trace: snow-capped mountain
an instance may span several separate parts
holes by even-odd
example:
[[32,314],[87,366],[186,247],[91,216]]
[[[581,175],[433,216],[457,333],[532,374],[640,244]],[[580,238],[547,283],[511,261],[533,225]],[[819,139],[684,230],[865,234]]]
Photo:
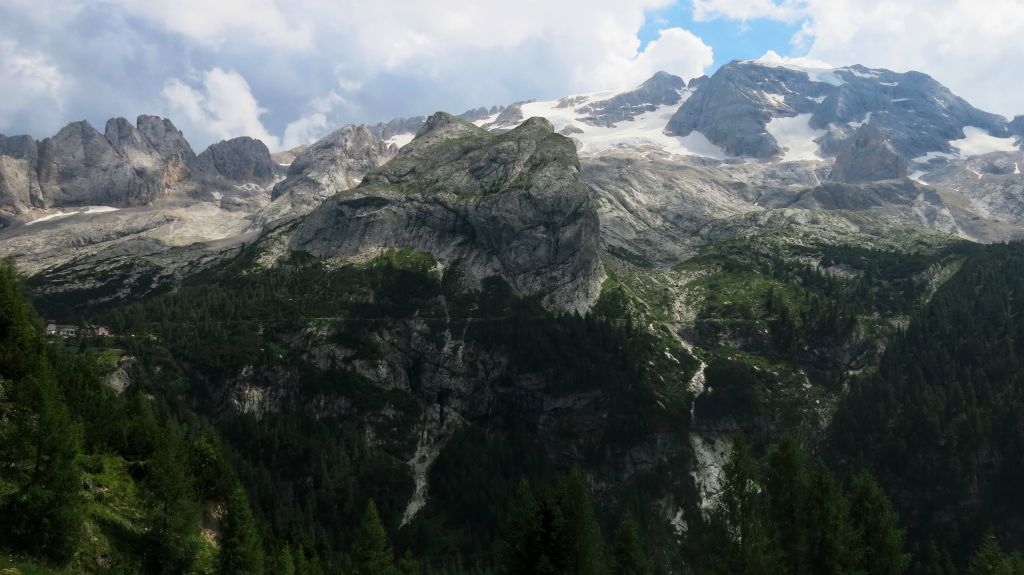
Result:
[[[582,175],[595,196],[604,244],[616,255],[669,265],[684,259],[706,242],[759,229],[789,226],[826,239],[847,233],[881,238],[896,226],[986,242],[1024,237],[1024,155],[1021,151],[1024,117],[1011,120],[976,109],[925,74],[861,67],[819,68],[773,59],[727,63],[712,76],[685,80],[661,71],[634,89],[604,91],[469,110],[454,119],[498,135],[537,117],[546,118],[554,132],[574,141]],[[116,258],[137,267],[140,260],[166,271],[169,261],[218,253],[311,213],[327,198],[357,185],[364,175],[405,154],[410,143],[428,130],[420,115],[363,127],[347,126],[308,146],[270,157],[258,141],[222,142],[197,157],[170,122],[144,117],[138,129],[114,119],[103,135],[82,122],[70,125],[53,138],[38,142],[26,137],[0,137],[0,220],[8,224],[0,234],[0,256],[15,256],[29,272],[53,270],[74,262],[87,270]]]

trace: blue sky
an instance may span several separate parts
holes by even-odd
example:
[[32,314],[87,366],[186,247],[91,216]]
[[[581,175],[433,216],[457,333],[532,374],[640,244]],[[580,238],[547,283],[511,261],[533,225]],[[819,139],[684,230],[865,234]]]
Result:
[[760,19],[744,22],[720,18],[708,21],[694,21],[692,2],[681,2],[664,9],[652,11],[638,35],[643,46],[657,38],[660,30],[667,27],[679,27],[689,30],[701,38],[714,49],[713,65],[706,71],[710,75],[722,65],[733,60],[745,60],[756,59],[771,50],[779,54],[800,56],[804,54],[794,53],[790,41],[800,28],[800,23],[788,23],[765,19]]
[[1024,76],[1015,73],[1024,57],[1024,2],[1013,0],[549,0],[280,0],[0,0],[0,133],[49,137],[69,122],[84,119],[101,129],[108,117],[156,114],[171,118],[198,150],[220,139],[249,134],[278,150],[314,140],[347,123],[369,123],[444,110],[458,113],[469,108],[636,85],[660,69],[688,78],[711,73],[729,60],[757,58],[770,50],[787,57],[806,57],[838,66],[853,64],[927,72],[980,108],[1008,115],[1024,112]]

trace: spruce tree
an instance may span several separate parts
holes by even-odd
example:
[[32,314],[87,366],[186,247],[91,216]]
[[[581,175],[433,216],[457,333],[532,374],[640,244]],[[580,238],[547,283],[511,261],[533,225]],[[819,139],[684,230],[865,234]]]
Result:
[[856,559],[859,570],[868,573],[880,575],[896,575],[904,572],[910,563],[910,555],[904,552],[904,534],[899,525],[899,519],[890,501],[873,476],[866,472],[862,472],[855,477],[849,496],[850,508],[850,519],[857,541],[857,550]]
[[361,524],[356,533],[352,551],[353,575],[393,575],[395,571],[393,552],[384,527],[381,521],[375,502],[371,499],[368,504]]
[[808,494],[807,457],[800,445],[790,437],[785,437],[770,453],[765,471],[765,489],[768,501],[769,516],[773,526],[773,534],[781,555],[782,566],[787,573],[797,574],[806,572],[806,566],[808,539],[808,530],[816,528],[808,524],[806,499]]
[[781,571],[777,552],[769,537],[764,504],[761,499],[760,472],[743,436],[737,434],[729,460],[723,467],[719,499],[712,513],[714,566],[715,572],[723,574],[773,575]]
[[574,468],[567,478],[563,481],[558,494],[558,503],[564,522],[563,548],[565,553],[563,567],[566,574],[585,575],[599,575],[605,572],[604,543],[600,528],[596,521],[589,497],[589,489],[580,468]]
[[623,517],[616,532],[614,547],[614,575],[650,575],[651,571],[641,539],[638,525],[628,511]]
[[264,571],[264,557],[259,537],[246,494],[241,487],[236,487],[229,496],[225,504],[225,512],[222,528],[221,547],[218,568],[219,575],[262,575]]

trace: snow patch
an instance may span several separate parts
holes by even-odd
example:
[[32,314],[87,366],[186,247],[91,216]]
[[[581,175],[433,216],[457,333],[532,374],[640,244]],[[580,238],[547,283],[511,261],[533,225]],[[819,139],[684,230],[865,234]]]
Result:
[[824,83],[839,87],[846,82],[835,73],[835,69],[824,62],[807,58],[784,58],[770,49],[761,58],[748,62],[768,67],[784,68],[805,73],[812,82]]
[[923,184],[927,185],[928,183],[921,179],[928,172],[922,170],[918,170],[909,174],[909,178],[914,181]]
[[87,206],[81,209],[70,211],[58,211],[54,213],[45,215],[26,223],[25,225],[31,225],[42,222],[65,218],[78,214],[91,214],[112,212],[120,210],[118,208],[107,206]]
[[780,94],[768,93],[763,93],[764,98],[771,104],[776,107],[786,107],[785,96]]
[[390,138],[384,141],[389,144],[393,144],[400,149],[413,140],[416,134],[408,133],[394,135]]
[[[582,122],[577,112],[571,108],[558,106],[559,100],[526,103],[522,105],[523,118],[538,117],[547,118],[557,133],[570,125],[582,132],[570,134],[581,144],[580,154],[592,154],[615,148],[639,148],[649,146],[661,149],[669,154],[702,156],[722,160],[729,155],[720,147],[712,143],[702,134],[696,131],[684,137],[680,137],[665,133],[666,126],[680,104],[662,106],[652,111],[637,116],[631,120],[618,122],[615,127],[595,126]],[[596,102],[614,96],[617,92],[607,91],[569,97]],[[684,100],[693,93],[685,89],[681,94]]]
[[921,156],[913,158],[912,161],[916,163],[930,163],[932,160],[940,158],[949,160],[958,159],[957,155],[944,152],[932,151]]
[[961,156],[974,156],[997,152],[1011,152],[1018,151],[1018,143],[1014,137],[1002,138],[990,135],[983,127],[965,126],[963,130],[966,138],[950,141],[950,145],[957,149]]
[[1021,174],[1021,171],[1017,162],[1015,162],[1014,166],[1014,174],[1017,175]]
[[818,145],[814,140],[826,134],[825,130],[814,129],[810,125],[811,113],[805,113],[790,117],[784,117],[774,118],[767,124],[766,129],[784,151],[782,161],[819,160],[818,152]]
[[873,112],[869,111],[861,121],[852,121],[847,123],[847,125],[853,128],[858,128],[862,125],[870,122]]

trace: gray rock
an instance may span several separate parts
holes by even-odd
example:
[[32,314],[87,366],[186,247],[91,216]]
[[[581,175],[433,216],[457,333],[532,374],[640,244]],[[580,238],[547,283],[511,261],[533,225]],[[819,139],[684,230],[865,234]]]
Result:
[[230,182],[268,184],[274,181],[277,169],[267,146],[259,140],[248,137],[239,137],[211,145],[197,157],[196,164],[202,173],[213,173]]
[[619,94],[609,99],[596,102],[577,108],[576,112],[583,115],[580,120],[592,125],[599,126],[614,127],[617,122],[628,121],[641,114],[653,111],[662,106],[677,104],[681,99],[681,92],[687,86],[683,79],[665,72],[658,72],[634,90]]
[[360,187],[333,196],[306,218],[291,240],[291,248],[325,258],[357,258],[391,248],[411,248],[433,254],[444,266],[458,265],[470,284],[495,275],[504,278],[519,295],[538,295],[552,308],[586,310],[598,295],[604,276],[599,256],[598,218],[589,190],[582,178],[573,142],[555,133],[548,121],[534,117],[513,130],[497,136],[443,112],[429,117],[420,133],[392,161],[366,175]]
[[271,204],[257,218],[253,228],[259,228],[284,219],[289,219],[309,213],[328,197],[359,184],[366,173],[381,166],[397,153],[396,147],[381,140],[369,127],[348,125],[342,128],[302,150],[289,165],[287,177],[273,187]]
[[426,118],[422,116],[413,116],[415,117],[393,119],[385,123],[380,123],[368,127],[368,130],[376,137],[382,140],[386,140],[396,135],[403,134],[414,134],[420,130]]
[[886,141],[879,129],[872,124],[868,123],[861,125],[854,134],[838,151],[835,164],[829,178],[831,182],[852,183],[859,183],[902,178],[907,176],[907,163]]
[[870,120],[899,154],[906,158],[914,158],[931,151],[951,152],[950,140],[964,138],[964,126],[977,126],[996,136],[1010,135],[1010,128],[1003,117],[978,110],[927,75],[917,72],[900,73],[857,66],[813,73],[802,70],[753,62],[734,61],[720,68],[710,79],[691,82],[692,96],[682,104],[667,126],[669,132],[683,137],[697,130],[732,155],[770,160],[783,152],[766,129],[772,119],[811,113],[810,127],[829,132],[818,142],[825,155],[835,154],[857,126]]
[[[815,100],[830,95],[836,88],[826,83],[812,81],[806,73],[786,68],[779,68],[734,61],[721,67],[709,80],[697,83],[698,87],[691,97],[684,102],[666,125],[669,132],[679,136],[687,136],[696,130],[731,155],[767,159],[783,154],[783,150],[766,130],[767,123],[774,117],[790,117],[797,114],[813,112],[817,105]],[[785,97],[782,102],[767,95],[779,95]]]
[[38,145],[33,137],[26,135],[10,136],[10,137],[0,134],[0,155],[7,156],[17,159],[27,160],[34,163],[38,156]]

